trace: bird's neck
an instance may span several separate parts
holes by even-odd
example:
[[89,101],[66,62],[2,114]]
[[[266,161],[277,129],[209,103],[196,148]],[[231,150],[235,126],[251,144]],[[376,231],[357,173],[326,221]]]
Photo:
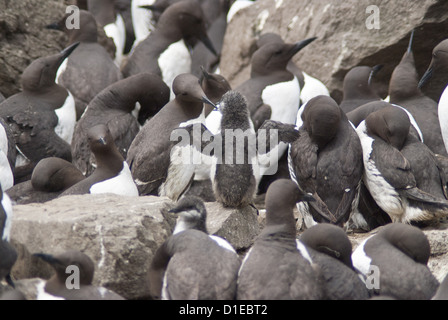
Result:
[[104,172],[110,173],[111,176],[114,176],[123,170],[124,160],[123,158],[116,148],[110,148],[113,150],[105,150],[99,154],[95,155],[97,166],[97,170],[106,171]]

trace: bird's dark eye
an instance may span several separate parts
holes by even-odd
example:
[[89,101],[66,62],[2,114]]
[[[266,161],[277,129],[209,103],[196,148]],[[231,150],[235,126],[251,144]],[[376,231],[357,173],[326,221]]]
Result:
[[283,52],[280,50],[279,50],[275,52],[275,55],[279,55]]

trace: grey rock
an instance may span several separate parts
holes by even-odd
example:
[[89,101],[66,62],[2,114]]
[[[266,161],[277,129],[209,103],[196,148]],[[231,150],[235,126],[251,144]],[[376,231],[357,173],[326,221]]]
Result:
[[[277,32],[286,42],[293,42],[312,37],[318,37],[318,39],[294,57],[293,61],[308,74],[321,80],[328,88],[333,98],[339,102],[342,97],[342,85],[345,74],[353,67],[359,65],[373,66],[382,63],[384,67],[377,75],[374,83],[382,98],[387,95],[389,78],[394,68],[399,62],[406,49],[411,31],[415,28],[415,40],[413,49],[417,67],[420,77],[424,73],[429,64],[434,46],[447,37],[445,31],[448,26],[448,2],[440,0],[426,0],[415,2],[404,2],[390,0],[380,1],[367,0],[335,2],[331,0],[314,1],[308,0],[258,0],[254,4],[235,15],[228,26],[224,41],[220,66],[221,74],[226,77],[233,88],[250,77],[250,58],[256,47],[255,42],[260,35],[267,32]],[[377,5],[380,11],[380,29],[368,29],[365,22],[372,14],[365,10],[371,5]]]
[[63,49],[65,41],[64,35],[60,34],[59,35],[53,34],[44,27],[53,22],[54,18],[65,14],[65,7],[62,0],[20,0],[14,1],[0,0],[0,90],[6,98],[20,91],[20,80],[23,70],[34,60],[40,57],[56,53]]

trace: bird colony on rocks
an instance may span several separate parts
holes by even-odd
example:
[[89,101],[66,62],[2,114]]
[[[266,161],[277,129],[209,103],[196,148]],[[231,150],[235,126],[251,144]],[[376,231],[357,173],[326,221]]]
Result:
[[[34,59],[21,74],[21,91],[4,98],[0,93],[0,279],[4,284],[1,299],[28,299],[16,286],[12,270],[19,256],[11,241],[14,207],[26,198],[28,203],[41,203],[65,196],[106,193],[129,197],[162,196],[171,206],[166,214],[177,221],[171,235],[161,242],[151,259],[146,259],[147,273],[143,285],[151,299],[210,300],[277,300],[447,299],[447,281],[438,281],[427,266],[432,248],[422,228],[444,225],[448,211],[448,39],[433,45],[434,51],[426,72],[419,77],[412,47],[420,39],[409,33],[409,44],[390,78],[387,99],[371,85],[382,69],[382,60],[371,66],[359,65],[346,72],[340,101],[334,100],[325,84],[292,60],[303,52],[320,55],[313,45],[321,40],[313,35],[289,43],[282,33],[258,30],[252,48],[249,76],[238,84],[230,83],[221,71],[220,59],[225,49],[224,39],[233,16],[252,10],[260,0],[91,0],[75,2],[75,10],[49,20],[44,32],[65,39],[64,50]],[[62,252],[33,252],[34,259],[50,266],[54,275],[35,284],[35,299],[125,299],[119,294],[93,283],[95,264],[81,249]],[[217,202],[222,209],[254,207],[265,218],[263,227],[248,250],[239,253],[226,239],[208,233],[206,202]],[[423,89],[436,77],[443,78],[439,96],[428,97]],[[353,249],[348,233],[372,232],[370,236]],[[70,286],[68,268],[75,268],[78,279]]]

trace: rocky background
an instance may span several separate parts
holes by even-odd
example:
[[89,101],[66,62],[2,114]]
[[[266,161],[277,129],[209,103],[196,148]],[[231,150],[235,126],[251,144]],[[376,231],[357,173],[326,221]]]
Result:
[[[390,76],[406,49],[411,31],[416,29],[414,51],[418,70],[421,76],[429,63],[433,47],[444,38],[448,27],[448,0],[424,0],[420,1],[390,0],[257,0],[254,5],[238,13],[228,26],[221,59],[220,71],[234,87],[248,78],[250,57],[255,48],[255,42],[260,34],[273,31],[281,34],[285,41],[292,42],[315,36],[319,39],[299,53],[294,60],[303,70],[325,83],[337,102],[342,96],[342,82],[346,73],[354,66],[383,64],[384,68],[377,74],[375,83],[380,94],[385,98]],[[95,284],[107,287],[129,299],[147,299],[147,289],[144,281],[148,264],[156,249],[171,232],[175,221],[164,213],[163,208],[171,202],[166,199],[154,197],[131,198],[108,195],[96,196],[87,195],[65,197],[41,204],[15,205],[11,240],[19,253],[19,260],[12,271],[19,289],[24,288],[37,277],[48,278],[52,272],[48,266],[30,255],[37,252],[56,253],[69,249],[78,249],[88,254],[96,263]],[[45,29],[45,26],[60,19],[65,12],[65,5],[70,1],[56,0],[0,0],[0,93],[7,97],[20,91],[20,76],[25,67],[38,57],[55,53],[64,47],[66,39],[62,33]],[[209,231],[227,238],[242,254],[250,247],[263,224],[263,209],[257,214],[254,209],[226,210],[215,203],[208,203],[209,219],[208,223]],[[424,230],[431,243],[432,254],[429,266],[440,281],[448,272],[448,233],[442,225],[440,229]],[[365,11],[370,4],[380,7],[380,29],[369,30],[365,23],[370,14]],[[354,247],[371,234],[350,234]],[[36,293],[26,292],[30,298]]]
[[[282,35],[285,41],[293,42],[312,37],[319,37],[316,41],[298,54],[293,60],[306,72],[319,79],[329,88],[332,95],[338,102],[342,96],[342,83],[345,75],[353,66],[383,64],[384,67],[376,77],[376,85],[382,96],[386,97],[388,83],[391,73],[400,60],[407,47],[411,31],[415,29],[414,53],[418,71],[422,75],[429,64],[433,47],[447,37],[445,31],[448,27],[448,2],[443,0],[408,1],[404,0],[352,0],[342,1],[322,0],[318,1],[304,0],[257,0],[253,5],[237,13],[229,24],[224,42],[220,68],[223,74],[234,87],[248,78],[250,70],[250,58],[255,48],[255,42],[259,35],[266,32],[276,32]],[[18,92],[20,88],[20,75],[27,65],[36,58],[53,53],[64,48],[66,39],[63,33],[45,29],[46,25],[56,21],[64,15],[66,6],[73,0],[0,0],[0,92],[6,97]],[[366,13],[366,8],[371,5],[376,5],[380,10],[380,29],[368,29],[365,22],[372,13]]]
[[[381,96],[386,97],[389,79],[394,68],[398,64],[408,45],[411,32],[415,28],[414,49],[416,65],[420,75],[423,75],[429,64],[434,46],[447,37],[448,17],[448,2],[443,0],[408,1],[404,0],[351,0],[343,1],[321,0],[317,1],[307,0],[258,0],[255,4],[237,13],[227,29],[221,61],[221,71],[234,87],[247,79],[250,72],[250,58],[255,48],[255,41],[260,34],[268,32],[280,33],[285,41],[294,42],[313,37],[319,38],[293,58],[296,64],[306,72],[319,79],[328,87],[333,98],[338,102],[342,97],[342,85],[345,74],[352,68],[359,65],[375,66],[382,63],[384,67],[376,77],[376,84]],[[366,8],[371,5],[377,5],[380,11],[380,29],[368,29],[365,24],[371,13],[366,13]]]
[[[66,46],[67,38],[63,32],[46,29],[45,27],[51,23],[59,21],[65,14],[66,6],[75,2],[73,0],[0,0],[0,91],[6,98],[20,91],[21,87],[20,81],[20,77],[23,71],[32,61],[43,56],[54,54],[61,50]],[[105,41],[112,42],[112,40],[106,37],[102,28],[98,28],[100,41]],[[111,52],[112,57],[115,54]]]

